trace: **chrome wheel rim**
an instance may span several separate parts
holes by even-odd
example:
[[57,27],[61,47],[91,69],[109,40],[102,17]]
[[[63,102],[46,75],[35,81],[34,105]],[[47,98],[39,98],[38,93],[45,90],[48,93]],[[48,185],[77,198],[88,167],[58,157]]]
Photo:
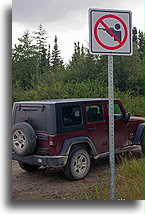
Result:
[[80,155],[77,155],[75,159],[73,164],[74,170],[77,175],[81,175],[85,173],[87,168],[87,164],[88,164],[86,156],[82,154],[78,154]]
[[24,150],[25,149],[26,141],[26,137],[22,131],[20,130],[16,130],[13,134],[13,144],[15,148],[16,149],[20,151],[20,150]]

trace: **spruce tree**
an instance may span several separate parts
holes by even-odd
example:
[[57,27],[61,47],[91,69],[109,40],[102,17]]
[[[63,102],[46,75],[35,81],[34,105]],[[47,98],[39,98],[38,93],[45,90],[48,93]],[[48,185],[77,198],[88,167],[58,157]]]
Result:
[[138,42],[138,37],[137,35],[138,31],[137,33],[137,28],[135,27],[133,27],[132,32],[133,43],[137,46]]
[[35,39],[36,43],[37,51],[38,55],[39,69],[39,74],[40,74],[44,72],[47,66],[47,59],[46,55],[47,57],[46,50],[47,52],[46,45],[46,41],[47,37],[46,35],[47,33],[42,24],[38,25],[38,31],[34,31],[34,35],[33,38]]
[[47,61],[47,65],[49,70],[51,67],[51,56],[50,49],[50,45],[49,43],[48,48]]
[[58,69],[62,68],[63,64],[63,61],[60,55],[60,51],[59,50],[57,40],[58,42],[57,37],[56,35],[54,41],[54,46],[52,51],[51,62],[51,63],[53,70],[60,70]]
[[38,69],[37,56],[36,48],[35,47],[32,43],[32,38],[31,40],[29,31],[24,31],[24,32],[21,38],[18,38],[18,39],[20,43],[17,45],[15,45],[12,51],[12,72],[13,86],[18,85],[23,89],[26,89],[31,88],[31,84],[32,76],[36,73]]
[[143,59],[144,55],[143,57],[144,53],[144,39],[143,32],[139,30],[138,37],[138,42],[139,48],[140,58]]

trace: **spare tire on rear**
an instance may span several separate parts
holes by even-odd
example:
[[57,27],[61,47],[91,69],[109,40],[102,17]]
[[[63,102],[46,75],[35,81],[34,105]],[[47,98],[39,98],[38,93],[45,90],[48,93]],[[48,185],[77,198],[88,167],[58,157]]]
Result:
[[12,147],[14,152],[19,155],[26,156],[24,155],[29,155],[33,153],[35,149],[36,145],[36,137],[35,132],[31,125],[25,122],[18,122],[20,123],[16,123],[12,128],[13,144],[13,146]]

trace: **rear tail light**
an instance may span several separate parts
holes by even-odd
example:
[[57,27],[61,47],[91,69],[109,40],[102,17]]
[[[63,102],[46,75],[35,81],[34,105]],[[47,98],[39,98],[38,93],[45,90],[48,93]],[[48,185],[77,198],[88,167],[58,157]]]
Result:
[[28,117],[23,117],[22,120],[27,122],[29,119]]
[[56,136],[54,135],[50,135],[49,138],[49,145],[52,146],[56,146]]

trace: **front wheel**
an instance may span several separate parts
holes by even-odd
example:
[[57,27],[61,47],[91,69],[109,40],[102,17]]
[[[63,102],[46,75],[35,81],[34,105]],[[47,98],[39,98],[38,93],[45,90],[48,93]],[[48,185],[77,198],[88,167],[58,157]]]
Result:
[[142,152],[145,157],[145,149],[144,145],[144,141],[143,139],[140,145],[141,145]]
[[67,165],[65,166],[65,170],[64,172],[66,177],[70,180],[78,180],[82,179],[88,174],[90,167],[90,158],[88,152],[86,150],[78,148],[71,150],[69,157],[68,158]]
[[40,165],[33,165],[28,163],[20,162],[19,161],[19,166],[24,170],[29,171],[27,172],[32,172],[37,171],[40,167]]

